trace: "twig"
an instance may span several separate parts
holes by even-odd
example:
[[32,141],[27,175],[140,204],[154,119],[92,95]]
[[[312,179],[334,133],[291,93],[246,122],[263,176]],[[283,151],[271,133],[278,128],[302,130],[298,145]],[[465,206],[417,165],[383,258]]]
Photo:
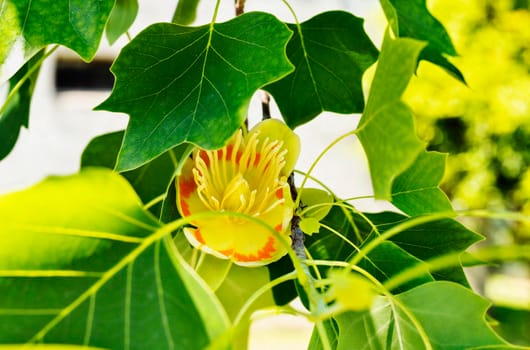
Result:
[[242,15],[244,12],[245,0],[235,0],[235,6],[236,16]]
[[270,96],[267,91],[261,90],[261,94],[262,96],[261,100],[262,112],[262,119],[264,120],[269,119],[271,118],[270,107]]
[[[295,214],[291,221],[291,229],[292,247],[295,252],[297,257],[301,260],[307,259],[304,244],[304,234],[299,225],[301,220],[299,216]],[[290,187],[291,197],[296,200],[298,193],[294,181],[294,172],[288,177],[288,183]],[[302,205],[301,200],[298,205]]]

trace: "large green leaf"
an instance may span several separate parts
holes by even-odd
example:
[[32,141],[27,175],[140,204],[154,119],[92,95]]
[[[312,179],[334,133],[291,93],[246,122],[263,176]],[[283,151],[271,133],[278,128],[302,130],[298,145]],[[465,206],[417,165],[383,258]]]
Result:
[[[6,157],[12,150],[18,138],[21,127],[28,127],[31,98],[38,76],[40,68],[41,60],[44,54],[44,50],[42,50],[26,63],[9,81],[9,97],[0,108],[0,145],[0,160]],[[27,79],[24,78],[28,75]]]
[[[122,174],[130,183],[144,203],[148,203],[162,195],[166,194],[169,185],[173,180],[178,159],[180,158],[184,150],[184,146],[177,146],[138,168],[130,171],[123,172]],[[111,169],[115,167],[116,161],[120,147],[122,143],[124,132],[120,131],[99,136],[91,140],[83,152],[81,162],[81,167],[105,167]],[[160,218],[162,203],[162,199],[148,209],[156,216]],[[173,203],[176,209],[176,199]]]
[[357,134],[364,148],[368,161],[371,177],[376,198],[390,200],[392,183],[397,176],[410,166],[424,147],[423,143],[416,137],[412,113],[406,105],[401,101],[401,97],[410,79],[416,68],[416,62],[419,54],[425,45],[412,39],[390,39],[388,32],[383,43],[377,67],[364,113],[360,121]]
[[285,47],[291,34],[287,27],[271,15],[263,13],[248,13],[224,23],[193,27],[188,27],[172,24],[155,24],[146,29],[124,48],[111,69],[116,76],[116,85],[110,97],[96,108],[128,113],[130,118],[117,166],[118,170],[128,170],[139,166],[174,146],[184,142],[190,142],[205,148],[220,148],[245,120],[250,98],[259,87],[278,79],[291,71],[292,67],[285,55]]
[[183,261],[168,237],[171,228],[162,227],[142,206],[134,191],[122,177],[108,170],[91,168],[73,176],[49,178],[31,189],[0,197],[0,335],[0,343],[66,343],[116,349],[175,348],[200,349],[225,332],[228,326],[228,320],[217,300]]
[[348,312],[339,315],[335,318],[339,328],[339,340],[337,349],[395,349],[399,350],[418,349],[427,349],[418,329],[422,329],[433,349],[438,350],[456,350],[490,346],[494,349],[508,347],[492,330],[486,322],[484,316],[489,303],[472,292],[458,285],[448,282],[431,282],[396,296],[396,301],[380,297],[374,304],[371,310],[363,312]]
[[363,20],[345,12],[333,11],[320,14],[301,24],[289,24],[289,28],[295,33],[287,45],[287,54],[290,60],[295,66],[295,71],[282,79],[264,88],[273,95],[286,122],[290,127],[295,127],[311,120],[323,111],[329,111],[341,113],[361,113],[365,105],[361,82],[362,76],[365,70],[374,63],[377,57],[377,50],[364,31],[363,26]]
[[410,167],[396,178],[392,186],[392,203],[405,213],[413,216],[438,212],[447,212],[452,211],[452,206],[449,200],[443,191],[438,187],[443,177],[445,168],[446,155],[434,152],[422,152]]
[[128,30],[133,23],[137,15],[138,11],[138,0],[115,0],[115,3],[107,23],[106,34],[108,40],[111,45],[122,35]]
[[[87,1],[83,0],[42,0],[38,1],[26,0],[2,0],[0,4],[0,67],[4,64],[13,49],[18,46],[23,51],[25,60],[30,57],[43,47],[49,44],[56,43],[66,46],[75,51],[85,60],[93,59],[99,45],[104,28],[114,3],[114,0]],[[0,82],[11,74],[0,70]]]
[[428,44],[422,52],[419,58],[427,60],[442,67],[457,78],[464,82],[464,78],[461,72],[452,63],[448,61],[444,54],[455,56],[456,51],[447,32],[443,26],[429,11],[426,6],[426,0],[380,0],[384,12],[396,36],[412,38],[428,42]]
[[[470,230],[455,220],[451,219],[442,219],[408,228],[390,238],[390,240],[407,252],[419,259],[424,261],[447,254],[464,252],[470,245],[482,239],[482,236]],[[378,228],[380,234],[410,219],[400,214],[388,212],[366,215]],[[467,287],[468,283],[461,266],[458,266],[437,271],[432,273],[433,277],[438,280],[447,280],[457,282]]]
[[428,265],[423,263],[417,258],[413,256],[393,242],[387,241],[380,243],[377,247],[367,254],[367,257],[363,258],[358,265],[368,272],[374,277],[378,279],[380,282],[384,282],[394,275],[418,264],[424,264],[424,273],[420,276],[409,281],[392,292],[402,292],[428,282],[435,281],[429,272]]

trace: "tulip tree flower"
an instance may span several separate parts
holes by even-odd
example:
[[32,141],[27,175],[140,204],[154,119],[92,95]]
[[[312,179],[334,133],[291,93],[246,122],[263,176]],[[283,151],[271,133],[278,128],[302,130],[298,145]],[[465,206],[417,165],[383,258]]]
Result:
[[183,166],[181,174],[177,180],[177,204],[180,214],[185,217],[204,212],[234,212],[244,214],[265,223],[269,228],[243,216],[221,215],[191,220],[192,227],[184,227],[184,233],[189,242],[195,247],[220,258],[232,260],[236,264],[244,266],[261,266],[277,260],[286,254],[287,248],[270,229],[284,236],[289,242],[289,226],[293,215],[294,207],[287,178],[293,169],[299,153],[300,145],[298,136],[289,128],[279,120],[269,119],[260,123],[247,133],[239,129],[224,148],[216,150],[196,150]]

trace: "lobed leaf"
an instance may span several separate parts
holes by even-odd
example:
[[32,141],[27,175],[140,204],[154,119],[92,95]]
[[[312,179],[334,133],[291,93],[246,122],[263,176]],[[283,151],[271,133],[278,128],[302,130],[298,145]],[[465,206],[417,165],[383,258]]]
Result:
[[391,199],[391,190],[394,179],[411,165],[424,147],[423,143],[416,137],[412,113],[408,107],[401,101],[401,97],[416,67],[417,57],[425,45],[417,41],[409,39],[391,39],[387,33],[382,48],[365,110],[359,123],[357,134],[367,156],[375,197],[379,199]]
[[438,187],[443,177],[445,168],[446,155],[434,152],[423,152],[419,155],[411,166],[396,178],[392,185],[392,203],[406,214],[413,216],[438,212],[449,212],[453,210],[449,200],[443,191]]
[[[421,349],[452,350],[491,346],[491,348],[507,347],[506,343],[495,334],[486,322],[484,317],[488,304],[484,299],[463,287],[449,282],[430,282],[394,297],[396,301],[381,297],[368,312],[349,312],[341,314],[335,317],[339,330],[339,337],[337,349]],[[426,339],[422,339],[421,333],[426,335]],[[430,347],[425,344],[428,340]]]
[[363,29],[363,20],[349,13],[340,11],[332,11],[320,14],[301,24],[287,24],[294,34],[287,46],[287,54],[290,60],[295,66],[295,70],[280,80],[265,87],[274,97],[285,121],[292,128],[310,121],[323,111],[329,111],[341,113],[361,113],[365,105],[361,82],[363,74],[367,68],[375,62],[378,53],[375,47]]
[[130,118],[117,164],[117,170],[129,170],[137,167],[179,144],[187,142],[209,149],[221,148],[226,141],[242,124],[245,119],[250,98],[258,88],[280,78],[293,69],[285,55],[285,46],[291,34],[287,27],[271,15],[263,13],[248,13],[224,23],[192,27],[161,23],[152,25],[141,33],[123,49],[111,68],[116,77],[116,83],[111,96],[96,108],[128,113]]
[[91,168],[73,176],[50,178],[30,189],[0,197],[0,316],[0,344],[35,343],[55,344],[62,343],[107,348],[174,348],[193,349],[202,348],[225,332],[228,326],[228,320],[213,294],[184,262],[169,239],[170,228],[164,228],[142,207],[138,197],[122,177],[108,170]]
[[440,66],[445,69],[456,78],[465,83],[463,75],[444,55],[456,56],[456,52],[449,35],[442,24],[428,11],[426,4],[426,0],[380,0],[381,5],[394,34],[399,37],[406,37],[421,40],[428,43],[421,53],[420,58],[431,62]]

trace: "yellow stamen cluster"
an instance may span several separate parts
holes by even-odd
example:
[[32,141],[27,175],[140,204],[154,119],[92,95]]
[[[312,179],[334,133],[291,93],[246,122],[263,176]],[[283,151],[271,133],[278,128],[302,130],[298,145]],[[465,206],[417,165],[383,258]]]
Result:
[[283,149],[283,141],[265,139],[261,141],[258,137],[258,133],[254,133],[245,141],[240,130],[230,144],[219,150],[211,151],[200,151],[195,158],[195,166],[193,170],[194,179],[197,186],[197,192],[200,199],[206,207],[213,211],[230,211],[243,213],[248,215],[257,216],[267,213],[285,201],[282,192],[282,186],[285,182],[285,178],[280,178],[280,173],[285,164],[285,157],[287,150]]

